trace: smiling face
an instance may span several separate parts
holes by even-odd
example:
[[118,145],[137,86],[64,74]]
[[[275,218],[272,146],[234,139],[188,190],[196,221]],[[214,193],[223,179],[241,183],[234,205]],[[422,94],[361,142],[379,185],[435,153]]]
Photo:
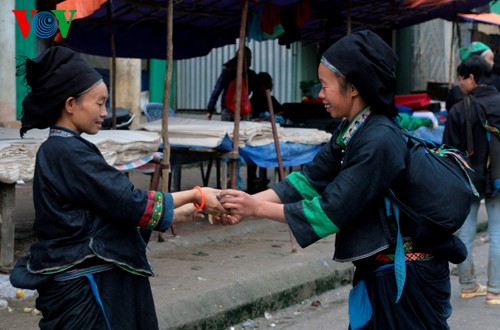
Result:
[[335,74],[327,67],[321,63],[318,69],[318,76],[322,86],[322,88],[318,96],[321,98],[327,112],[334,118],[342,118],[346,117],[350,121],[363,106],[359,106],[360,96],[356,88],[350,83],[346,81],[344,77]]
[[96,134],[102,128],[102,124],[107,114],[106,105],[106,101],[108,97],[108,92],[107,87],[103,81],[96,86],[84,94],[77,97],[70,97],[66,100],[65,107],[61,116],[56,125],[68,128],[78,133]]

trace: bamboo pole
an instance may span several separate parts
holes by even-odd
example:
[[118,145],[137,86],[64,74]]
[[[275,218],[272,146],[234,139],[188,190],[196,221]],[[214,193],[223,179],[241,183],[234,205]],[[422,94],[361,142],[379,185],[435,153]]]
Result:
[[452,24],[452,32],[450,46],[449,68],[449,75],[448,88],[448,92],[451,88],[454,74],[453,75],[454,59],[454,45],[455,31],[456,21],[454,20]]
[[277,132],[274,113],[274,110],[272,102],[271,94],[269,89],[266,89],[265,91],[268,108],[270,113],[270,117],[273,137],[277,157],[279,173],[279,179],[280,181],[284,179],[285,175],[283,163],[280,149],[278,133]]
[[162,178],[162,191],[168,191],[169,185],[170,159],[170,148],[168,136],[168,119],[170,99],[171,80],[172,76],[173,54],[173,0],[168,0],[167,21],[167,55],[166,57],[167,67],[165,79],[163,105],[162,128],[163,151]]
[[[271,95],[269,89],[266,89],[265,91],[268,107],[270,113],[270,117],[273,137],[274,142],[276,151],[278,164],[279,176],[280,181],[285,178],[285,173],[281,154],[278,134],[275,121],[274,109],[273,107]],[[291,253],[297,252],[294,242],[294,238],[290,228],[288,228],[289,236],[290,236],[291,248]]]
[[108,19],[109,32],[111,52],[112,55],[111,60],[111,99],[112,121],[112,129],[116,129],[116,47],[112,23],[112,10],[110,0],[106,4]]
[[231,173],[231,188],[237,189],[237,178],[239,150],[239,130],[240,120],[241,98],[242,83],[243,61],[245,42],[245,33],[248,8],[248,0],[244,0],[243,4],[240,29],[238,57],[237,68],[236,85],[235,108],[234,119],[233,142],[233,151],[229,154],[229,158],[232,162]]

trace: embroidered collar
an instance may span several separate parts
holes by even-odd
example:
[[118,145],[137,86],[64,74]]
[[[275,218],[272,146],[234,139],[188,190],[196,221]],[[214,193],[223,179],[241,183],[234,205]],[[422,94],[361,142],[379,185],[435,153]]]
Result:
[[370,107],[366,106],[358,112],[355,116],[346,126],[340,133],[335,142],[343,148],[345,148],[353,136],[357,131],[364,123],[368,117],[371,113]]
[[55,127],[51,127],[49,133],[49,137],[51,136],[70,137],[78,136],[79,134],[67,128],[59,126],[53,126]]

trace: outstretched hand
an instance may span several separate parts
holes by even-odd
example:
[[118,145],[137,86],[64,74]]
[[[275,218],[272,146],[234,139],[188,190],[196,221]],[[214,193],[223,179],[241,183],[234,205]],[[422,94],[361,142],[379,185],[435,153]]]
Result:
[[203,212],[209,214],[211,214],[226,213],[226,209],[223,207],[218,198],[218,196],[220,192],[220,190],[212,188],[206,187],[202,187],[204,188],[201,188],[205,197],[205,204],[203,208]]
[[232,218],[226,216],[227,210],[223,206],[220,201],[220,194],[221,190],[205,187],[201,188],[205,196],[205,205],[203,209],[204,213],[208,214],[209,221],[212,223],[217,222],[224,224],[234,224],[238,222]]
[[228,221],[234,221],[239,222],[246,217],[255,216],[258,211],[259,205],[258,201],[252,196],[242,191],[229,189],[227,190],[222,190],[220,193],[220,201],[222,205],[226,210],[226,214],[224,215]]
[[186,204],[181,206],[174,209],[173,221],[174,223],[190,221],[197,219],[202,219],[206,216],[202,213],[202,210],[200,210],[194,207],[194,205],[190,204]]

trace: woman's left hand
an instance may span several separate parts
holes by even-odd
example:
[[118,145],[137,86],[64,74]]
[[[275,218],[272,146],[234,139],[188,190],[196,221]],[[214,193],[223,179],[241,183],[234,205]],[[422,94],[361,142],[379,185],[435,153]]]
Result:
[[185,205],[178,207],[174,209],[173,221],[174,223],[190,221],[197,219],[204,219],[205,215],[206,214],[203,214],[202,210],[195,208],[193,204],[185,204]]
[[210,214],[224,213],[228,212],[226,210],[221,204],[218,197],[220,191],[221,190],[212,188],[206,187],[202,187],[204,188],[201,188],[205,196],[205,204],[203,208],[203,212]]

